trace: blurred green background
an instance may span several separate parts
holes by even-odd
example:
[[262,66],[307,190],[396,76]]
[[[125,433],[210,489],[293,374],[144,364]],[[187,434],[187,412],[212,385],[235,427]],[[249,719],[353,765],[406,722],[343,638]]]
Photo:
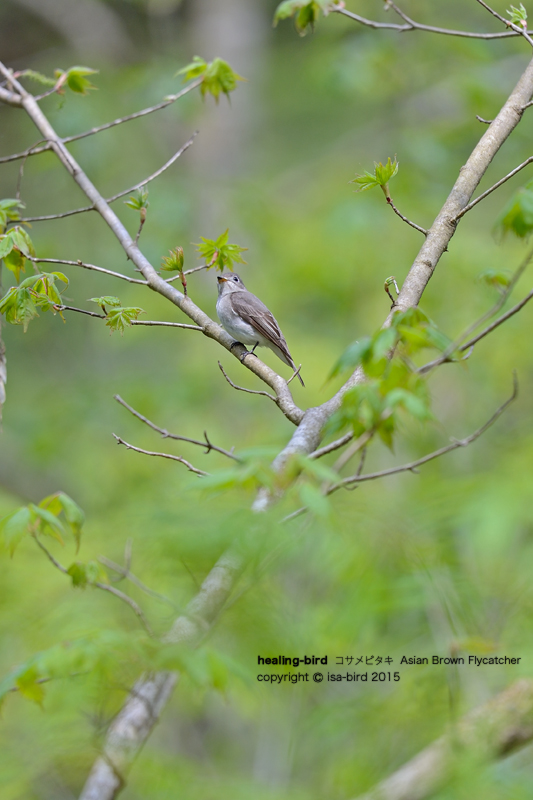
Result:
[[[258,521],[249,511],[254,491],[243,489],[208,495],[182,466],[117,448],[112,433],[149,450],[168,449],[208,471],[228,468],[222,456],[161,440],[112,400],[116,393],[164,428],[194,438],[208,437],[221,447],[282,449],[293,428],[268,399],[236,392],[222,379],[217,358],[236,383],[260,390],[258,381],[215,343],[189,331],[135,327],[121,337],[88,317],[41,315],[28,329],[2,326],[8,361],[7,399],[0,438],[0,516],[61,488],[77,501],[88,515],[79,559],[105,556],[121,562],[127,540],[132,540],[132,569],[144,582],[182,608],[235,534],[255,529],[262,547],[238,586],[239,597],[224,614],[206,643],[224,677],[186,675],[132,771],[123,798],[316,800],[354,797],[401,765],[442,732],[450,719],[483,702],[518,677],[530,675],[533,661],[531,563],[533,539],[530,466],[533,456],[530,307],[482,342],[465,365],[444,365],[429,381],[437,424],[406,423],[392,454],[380,443],[371,448],[365,468],[371,471],[412,459],[478,428],[510,393],[513,368],[520,381],[520,398],[478,442],[411,473],[334,496],[327,519],[304,518],[282,527],[276,522],[300,504],[295,493]],[[198,128],[196,143],[150,189],[148,218],[139,243],[156,268],[171,247],[184,246],[187,269],[200,264],[193,244],[230,228],[230,240],[248,248],[242,279],[274,310],[307,386],[292,385],[296,402],[304,407],[323,403],[342,381],[325,382],[338,356],[351,342],[378,329],[389,309],[382,282],[393,273],[401,284],[423,238],[396,218],[378,191],[357,195],[348,183],[357,174],[396,153],[401,168],[390,189],[397,207],[420,225],[428,228],[484,128],[475,116],[494,117],[528,62],[525,42],[514,40],[487,42],[365,29],[336,13],[321,21],[314,34],[299,38],[291,21],[271,27],[275,4],[266,0],[5,0],[0,6],[0,51],[7,66],[46,72],[80,63],[100,70],[90,97],[46,98],[42,106],[61,135],[70,135],[157,102],[181,86],[174,74],[195,55],[224,58],[246,79],[227,102],[190,94],[166,110],[72,144],[70,149],[105,196],[116,193],[155,171]],[[112,669],[49,684],[42,708],[14,695],[4,705],[0,727],[0,795],[7,800],[58,800],[77,797],[106,729],[137,675],[138,665],[117,660]],[[74,590],[28,538],[11,558],[3,552],[0,562],[1,675],[52,645],[107,631],[137,633],[139,623],[129,609],[102,592]],[[478,276],[487,269],[515,269],[527,250],[524,242],[495,240],[493,225],[508,196],[527,179],[521,174],[465,217],[424,294],[422,307],[448,335],[455,336],[497,299]],[[521,657],[520,667],[402,667],[398,683],[263,686],[257,683],[257,655],[328,655],[331,669],[339,656],[390,656],[397,671],[402,656],[447,655],[460,648]],[[40,256],[83,260],[124,273],[132,267],[96,213],[32,225],[31,233]],[[460,764],[451,783],[435,798],[527,798],[533,791],[530,748],[497,764]],[[49,152],[26,161],[21,193],[30,217],[85,205],[83,196]],[[90,307],[86,299],[108,293],[147,311],[145,319],[187,321],[176,308],[142,288],[66,266],[70,304]],[[497,23],[475,3],[408,1],[405,11],[424,22],[471,30],[497,30]],[[528,111],[481,183],[484,189],[530,155],[532,121]],[[0,106],[1,155],[22,150],[40,138],[23,112]],[[215,274],[200,272],[189,279],[190,296],[215,317]],[[121,583],[143,606],[157,632],[164,633],[174,616],[170,608]],[[15,195],[19,162],[1,167],[1,197]],[[350,0],[349,9],[373,18],[390,19],[375,0]],[[138,217],[120,201],[113,206],[133,234]],[[76,558],[70,544],[52,551],[66,565]],[[516,289],[517,299],[531,288],[527,272]],[[281,364],[267,353],[264,360],[277,369]]]

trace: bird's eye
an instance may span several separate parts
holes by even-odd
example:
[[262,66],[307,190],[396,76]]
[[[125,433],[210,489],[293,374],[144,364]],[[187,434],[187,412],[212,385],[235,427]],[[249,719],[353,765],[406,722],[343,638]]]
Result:
[[237,282],[239,281],[238,277],[235,276],[233,279],[236,283]]

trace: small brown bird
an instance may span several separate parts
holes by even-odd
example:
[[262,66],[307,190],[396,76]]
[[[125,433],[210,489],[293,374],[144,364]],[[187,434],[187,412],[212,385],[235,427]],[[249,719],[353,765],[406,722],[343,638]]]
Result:
[[[233,273],[218,276],[218,297],[216,305],[217,314],[224,329],[239,342],[246,346],[253,345],[252,354],[257,346],[264,346],[269,348],[285,363],[295,371],[296,367],[289,350],[286,341],[276,320],[264,303],[247,290],[239,276]],[[301,384],[306,385],[298,372],[297,376]]]

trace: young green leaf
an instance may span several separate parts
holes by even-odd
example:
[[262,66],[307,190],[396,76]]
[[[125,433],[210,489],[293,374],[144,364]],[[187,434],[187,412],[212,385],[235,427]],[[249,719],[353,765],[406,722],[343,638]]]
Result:
[[135,307],[114,307],[107,312],[106,321],[106,325],[112,331],[118,330],[122,335],[126,327],[131,326],[132,321],[136,321],[140,313],[145,313],[143,309]]
[[8,515],[0,520],[0,535],[11,556],[13,556],[16,548],[24,536],[29,532],[29,528],[32,521],[32,514],[28,508],[23,507]]
[[148,190],[146,187],[142,187],[137,190],[137,194],[135,196],[131,196],[127,201],[124,201],[125,205],[135,210],[139,210],[145,209],[149,206],[148,197]]
[[32,666],[18,676],[16,680],[16,684],[22,696],[36,703],[41,706],[44,698],[44,691],[43,687],[39,681],[39,672],[35,666]]
[[0,201],[0,230],[3,231],[7,222],[20,220],[20,215],[19,211],[25,207],[19,199],[6,198],[1,200]]
[[523,187],[517,190],[504,208],[496,222],[495,228],[497,233],[504,237],[509,233],[513,233],[520,238],[525,238],[529,236],[533,230],[533,181],[530,181]]
[[13,240],[9,233],[8,234],[0,236],[0,260],[6,257],[12,250],[14,245]]
[[182,247],[177,247],[174,249],[169,251],[169,257],[162,257],[161,271],[177,271],[182,272],[184,264],[184,252]]
[[519,9],[512,5],[506,12],[509,15],[511,23],[521,26],[525,30],[527,30],[527,12],[523,4],[521,2]]
[[366,172],[362,175],[358,175],[349,183],[354,183],[358,187],[355,191],[362,192],[380,186],[387,199],[390,199],[390,193],[388,185],[389,181],[397,174],[399,166],[396,158],[392,162],[390,156],[385,164],[374,162],[374,173]]
[[229,92],[236,90],[237,82],[245,80],[233,70],[227,62],[218,57],[209,63],[200,57],[195,55],[192,62],[182,69],[177,72],[176,75],[184,75],[184,81],[202,77],[202,81],[200,88],[202,95],[211,94],[217,102],[221,93],[225,94],[229,98]]
[[104,313],[107,313],[105,306],[117,307],[121,307],[121,302],[119,298],[114,296],[104,296],[100,297],[90,298],[89,301],[98,304]]
[[48,510],[40,507],[30,502],[28,507],[33,516],[34,520],[38,522],[38,533],[49,536],[57,540],[63,545],[64,541],[65,530],[63,525],[59,519],[52,513]]
[[64,75],[66,76],[64,80],[66,84],[73,92],[84,95],[87,95],[89,91],[97,88],[88,80],[86,76],[95,74],[99,71],[97,70],[82,66],[75,66],[70,68],[65,72],[61,70],[56,70],[56,77],[60,78]]
[[205,259],[207,263],[213,262],[210,267],[215,267],[222,272],[225,267],[232,271],[234,263],[246,263],[240,254],[248,249],[235,244],[228,243],[229,228],[215,240],[211,240],[200,236],[203,242],[197,245],[197,250]]
[[299,35],[304,36],[308,29],[313,30],[316,22],[319,16],[320,10],[325,17],[337,4],[331,0],[285,0],[277,6],[274,16],[274,25],[277,25],[278,21],[294,16],[296,29]]

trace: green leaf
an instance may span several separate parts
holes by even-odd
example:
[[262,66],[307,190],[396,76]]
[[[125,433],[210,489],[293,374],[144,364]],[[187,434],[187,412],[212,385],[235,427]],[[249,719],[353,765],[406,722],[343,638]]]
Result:
[[87,95],[90,90],[96,89],[96,87],[88,80],[86,76],[95,74],[99,71],[97,70],[82,66],[75,66],[66,71],[66,84],[73,92],[84,95]]
[[495,228],[497,233],[504,237],[509,233],[513,233],[520,238],[525,238],[529,236],[533,230],[533,181],[516,191],[504,208],[496,222]]
[[39,533],[49,536],[64,544],[64,540],[65,530],[62,524],[53,513],[32,503],[30,503],[28,507],[34,516],[39,522]]
[[148,189],[144,186],[137,190],[137,196],[132,196],[126,201],[123,203],[134,210],[140,210],[149,206],[148,197]]
[[365,338],[352,343],[343,353],[337,361],[328,377],[328,381],[339,374],[349,370],[353,371],[358,365],[362,363],[363,359],[371,354],[372,350],[372,341],[370,337],[363,337]]
[[32,666],[17,676],[16,684],[22,696],[40,705],[41,705],[44,697],[44,690],[42,685],[38,682],[41,676],[39,672],[35,666]]
[[305,35],[308,29],[313,30],[315,24],[318,18],[320,10],[325,17],[334,8],[336,3],[332,0],[299,0],[285,0],[277,6],[274,16],[274,25],[277,25],[278,21],[291,17],[295,17],[295,24],[297,32],[302,36]]
[[300,498],[303,504],[308,508],[311,513],[320,519],[326,519],[330,514],[331,510],[329,501],[318,488],[308,483],[303,483],[299,489]]
[[18,283],[20,272],[25,272],[25,256],[17,249],[13,248],[8,254],[3,257],[3,260],[6,268],[13,272]]
[[517,8],[512,5],[506,12],[510,18],[510,22],[514,24],[519,25],[527,31],[527,12],[523,4],[521,3],[519,8]]
[[3,230],[8,220],[11,221],[15,221],[20,220],[20,215],[19,211],[25,207],[23,203],[19,200],[10,198],[6,198],[0,201],[0,229]]
[[161,267],[161,271],[177,271],[182,272],[184,264],[184,252],[182,247],[177,247],[173,250],[169,250],[169,257],[163,257]]
[[85,515],[81,508],[69,496],[62,492],[58,492],[45,498],[39,503],[39,507],[47,509],[52,514],[56,517],[63,511],[67,523],[69,526],[74,537],[78,551],[80,542],[81,530],[85,521]]
[[121,307],[121,302],[119,298],[114,296],[101,296],[103,297],[90,298],[88,302],[93,302],[98,304],[102,309],[105,314],[105,306],[117,307]]
[[132,321],[136,321],[140,313],[145,313],[143,309],[135,307],[118,307],[109,310],[106,317],[106,326],[110,328],[112,332],[118,330],[122,334],[127,326],[131,326]]
[[78,588],[85,589],[88,581],[87,578],[87,573],[85,565],[79,562],[75,562],[69,566],[67,570],[67,574],[69,574],[72,579],[72,583],[73,587]]
[[358,187],[355,191],[362,192],[380,186],[383,190],[387,198],[390,198],[388,183],[398,172],[399,165],[396,158],[392,162],[390,156],[385,164],[374,162],[374,174],[367,171],[362,175],[358,175],[349,183],[354,183]]
[[248,249],[235,244],[228,243],[229,228],[215,240],[212,240],[202,237],[202,243],[196,245],[198,251],[205,259],[207,263],[214,262],[210,265],[215,267],[222,272],[225,267],[232,271],[234,263],[246,263],[241,254]]
[[200,57],[195,55],[192,62],[182,69],[177,72],[176,75],[185,75],[184,80],[190,80],[202,76],[202,82],[200,87],[202,95],[211,94],[217,102],[221,93],[225,94],[229,99],[229,93],[235,90],[238,81],[245,80],[235,72],[226,61],[218,57],[209,63]]
[[10,232],[10,236],[15,246],[27,257],[31,256],[35,257],[35,250],[31,239],[27,231],[19,226],[15,226]]
[[494,287],[500,292],[505,291],[510,284],[512,279],[512,273],[509,271],[500,271],[493,269],[489,269],[480,274],[479,278],[488,285]]
[[9,234],[0,236],[0,259],[2,259],[10,253],[13,248],[13,240]]
[[16,548],[21,540],[29,531],[30,525],[32,521],[32,515],[28,508],[24,507],[19,509],[0,520],[0,532],[3,541],[12,557]]
[[25,288],[16,290],[16,302],[14,319],[10,319],[6,314],[6,320],[12,322],[15,324],[22,324],[25,332],[26,332],[29,324],[32,319],[38,316],[37,309],[32,297],[30,290]]

